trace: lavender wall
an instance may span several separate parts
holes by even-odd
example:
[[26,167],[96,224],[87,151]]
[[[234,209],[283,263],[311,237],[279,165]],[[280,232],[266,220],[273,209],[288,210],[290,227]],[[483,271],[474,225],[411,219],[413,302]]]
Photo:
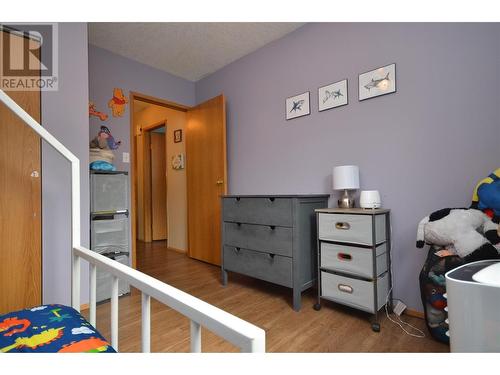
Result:
[[[499,24],[309,24],[214,73],[196,84],[196,101],[201,102],[223,91],[227,98],[228,157],[229,191],[236,194],[313,193],[332,193],[331,173],[333,165],[356,164],[360,167],[361,189],[380,189],[384,206],[392,209],[394,247],[393,260],[395,297],[403,299],[411,308],[421,309],[418,282],[418,274],[426,255],[425,251],[415,248],[416,227],[419,220],[432,211],[444,207],[468,206],[474,184],[497,166],[500,159],[500,117],[498,88],[500,84]],[[357,98],[357,74],[394,62],[397,66],[397,93],[361,102]],[[319,113],[317,109],[317,87],[345,78],[349,78],[349,105]],[[289,121],[284,120],[285,97],[311,90],[311,115]]]
[[129,113],[130,103],[127,105],[127,109],[123,117],[113,117],[107,104],[113,95],[113,87],[121,88],[128,99],[130,91],[137,92],[186,105],[193,105],[195,101],[195,90],[194,83],[118,55],[89,44],[89,99],[96,105],[97,109],[108,114],[108,119],[104,123],[95,117],[90,118],[89,137],[93,139],[103,124],[109,127],[115,139],[123,141],[115,156],[116,169],[128,171],[130,164],[122,163],[122,152],[130,152],[130,117]]
[[[79,158],[82,166],[80,175],[81,183],[81,228],[82,245],[89,246],[89,175],[87,167],[89,157],[87,140],[88,134],[88,86],[87,25],[83,23],[59,23],[59,90],[55,92],[42,92],[42,125]],[[71,303],[71,179],[70,164],[47,144],[42,144],[42,228],[43,250],[42,256],[43,270],[43,303]],[[82,282],[82,303],[88,302],[88,282]],[[82,267],[82,280],[88,280],[88,267]]]

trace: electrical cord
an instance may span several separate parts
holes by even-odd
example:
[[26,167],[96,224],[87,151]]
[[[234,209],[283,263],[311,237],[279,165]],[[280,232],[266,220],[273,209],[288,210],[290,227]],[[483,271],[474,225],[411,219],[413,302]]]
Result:
[[[393,285],[391,287],[388,292],[386,297],[385,310],[386,316],[388,320],[397,325],[401,328],[404,333],[410,336],[417,338],[424,338],[426,337],[425,333],[416,327],[407,322],[403,321],[400,316],[396,314],[397,320],[393,319],[390,315],[388,310],[389,298],[393,289]],[[392,222],[390,228],[391,240],[391,244],[390,249],[391,255],[393,250],[392,231]],[[392,282],[392,285],[394,280],[393,275],[392,264],[391,260],[390,268],[389,270]],[[405,327],[406,325],[416,332],[419,332],[416,334],[408,331]]]

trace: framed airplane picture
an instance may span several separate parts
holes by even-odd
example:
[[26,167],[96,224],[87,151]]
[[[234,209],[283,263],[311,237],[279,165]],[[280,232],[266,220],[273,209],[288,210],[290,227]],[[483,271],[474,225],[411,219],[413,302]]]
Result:
[[359,101],[396,92],[396,64],[390,64],[359,75],[358,85]]
[[301,94],[290,97],[286,99],[286,120],[292,119],[310,114],[310,92],[306,92]]
[[347,79],[321,87],[318,90],[318,110],[321,111],[346,105],[348,104],[348,88]]

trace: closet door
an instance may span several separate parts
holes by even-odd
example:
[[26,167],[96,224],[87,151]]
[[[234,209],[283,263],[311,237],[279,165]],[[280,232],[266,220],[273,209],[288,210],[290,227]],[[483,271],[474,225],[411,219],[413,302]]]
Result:
[[[0,314],[41,304],[41,201],[40,138],[4,105],[0,103]],[[34,118],[40,122],[40,91],[9,91],[6,93]],[[23,55],[24,38],[20,36],[13,36],[2,30],[2,54],[13,53],[21,59]],[[4,38],[10,38],[10,49]]]

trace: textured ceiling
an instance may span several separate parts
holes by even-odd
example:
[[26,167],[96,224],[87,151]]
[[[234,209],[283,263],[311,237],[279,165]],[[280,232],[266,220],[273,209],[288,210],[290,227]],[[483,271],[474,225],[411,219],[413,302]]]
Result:
[[230,63],[254,51],[272,41],[280,38],[303,25],[303,23],[89,23],[89,42],[94,45],[173,74],[191,81],[196,81],[216,71]]

